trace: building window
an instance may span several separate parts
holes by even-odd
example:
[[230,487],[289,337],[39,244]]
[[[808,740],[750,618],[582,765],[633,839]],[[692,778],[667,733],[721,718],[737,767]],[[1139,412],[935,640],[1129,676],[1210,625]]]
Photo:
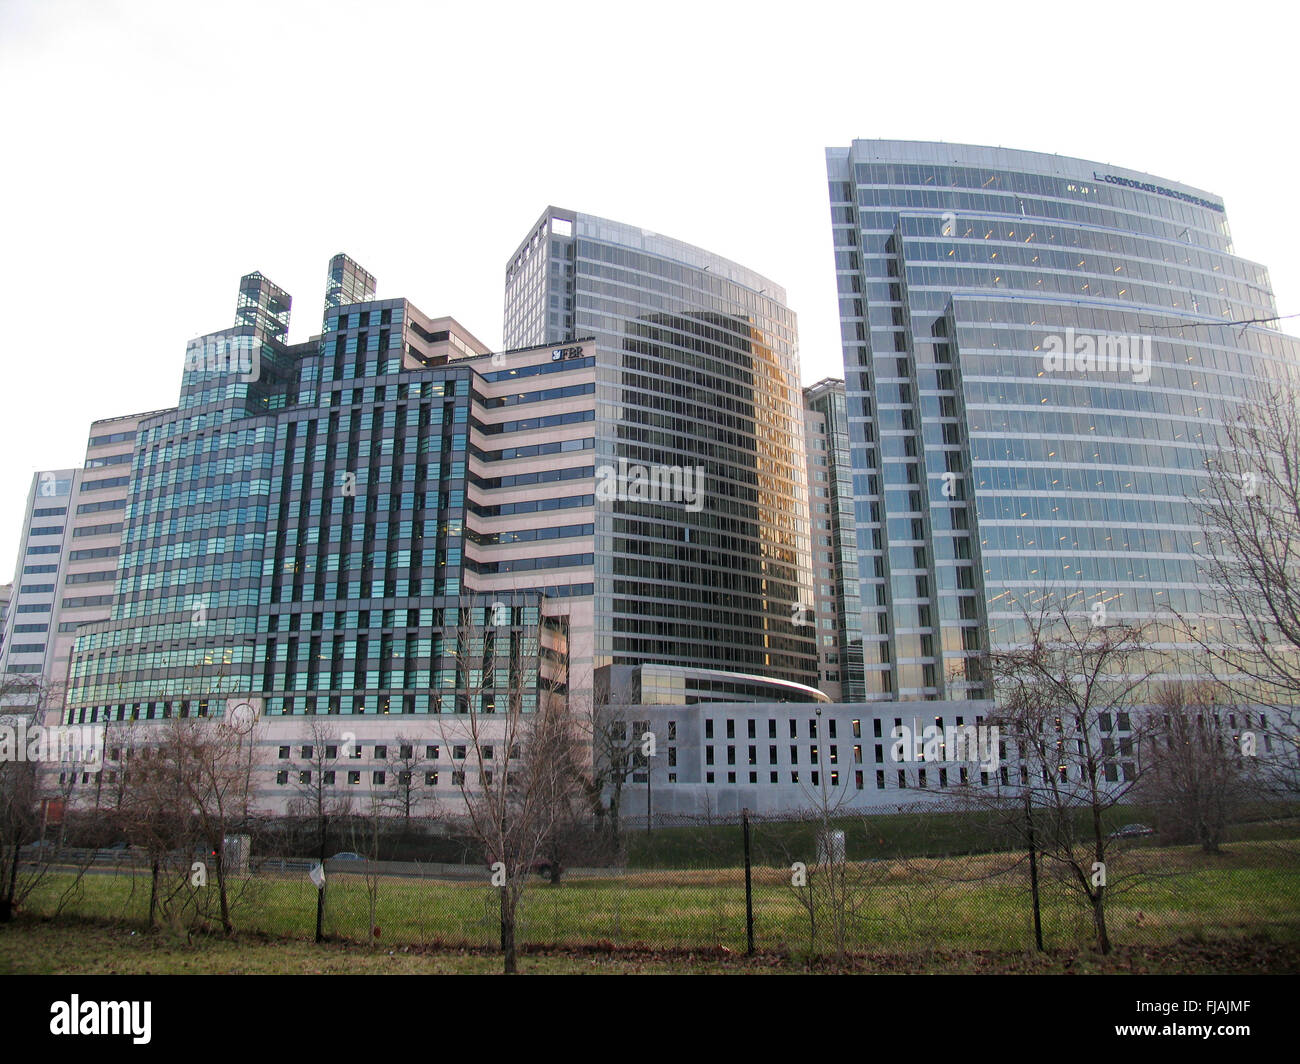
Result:
[[288,770],[283,770],[276,773],[276,783],[282,785],[287,784],[288,776]]
[[278,759],[288,759],[290,756],[290,747],[286,745],[281,745],[278,749]]
[[438,781],[438,771],[427,771],[425,774],[425,784],[431,786],[437,785]]
[[349,771],[347,774],[347,783],[350,785],[356,785],[360,783],[360,771]]

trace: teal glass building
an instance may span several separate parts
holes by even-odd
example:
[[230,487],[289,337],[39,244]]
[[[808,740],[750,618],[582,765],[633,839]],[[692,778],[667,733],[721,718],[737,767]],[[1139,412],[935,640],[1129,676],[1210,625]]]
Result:
[[[589,599],[592,591],[592,356],[580,342],[560,361],[547,349],[494,355],[452,319],[430,319],[404,299],[374,299],[374,279],[344,255],[331,262],[322,334],[302,344],[287,344],[291,299],[259,273],[241,279],[236,326],[200,338],[188,345],[178,407],[143,417],[136,436],[111,617],[78,629],[65,713],[75,723],[221,715],[229,698],[257,697],[266,714],[427,714],[447,710],[446,693],[466,690],[462,631],[491,627],[499,667],[484,659],[483,698],[519,688],[517,647],[553,625],[555,638],[567,638],[567,602]],[[535,652],[523,687],[535,701],[539,666]]]

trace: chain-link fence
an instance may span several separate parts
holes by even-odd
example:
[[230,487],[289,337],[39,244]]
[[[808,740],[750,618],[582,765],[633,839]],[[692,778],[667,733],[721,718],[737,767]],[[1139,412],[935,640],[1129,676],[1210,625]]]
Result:
[[[1169,843],[1138,825],[1108,833],[1104,863],[1053,845],[1015,845],[988,824],[903,814],[817,821],[787,819],[733,823],[659,820],[650,829],[624,824],[618,867],[566,869],[557,877],[529,872],[518,906],[516,940],[521,947],[632,947],[774,953],[795,957],[926,953],[934,950],[1017,951],[1097,945],[1095,900],[1100,892],[1109,941],[1121,945],[1162,945],[1209,935],[1266,934],[1276,939],[1300,940],[1300,825],[1293,820],[1238,826],[1220,855]],[[500,943],[501,895],[486,866],[415,861],[367,861],[354,855],[317,860],[231,852],[218,873],[209,854],[167,855],[154,864],[133,851],[66,851],[24,855],[20,909],[42,916],[95,918],[186,932],[230,930],[302,938],[322,937],[385,946],[494,947]]]

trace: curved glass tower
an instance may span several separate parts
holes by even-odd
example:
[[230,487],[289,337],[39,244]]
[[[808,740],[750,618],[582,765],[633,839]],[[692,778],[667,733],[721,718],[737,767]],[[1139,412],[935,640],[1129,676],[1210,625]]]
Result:
[[[541,216],[506,267],[505,336],[507,348],[593,337],[597,349],[595,667],[649,663],[730,670],[814,685],[818,674],[813,625],[804,619],[812,604],[802,407],[794,314],[786,307],[784,290],[751,270],[685,243],[628,225],[551,207]],[[696,492],[648,493],[640,487],[644,477],[676,477],[670,470],[693,473]],[[612,491],[601,493],[601,471],[608,473]]]
[[1189,676],[1199,671],[1192,646],[1178,645],[1169,613],[1213,612],[1198,576],[1195,500],[1204,485],[1202,465],[1217,422],[1242,400],[1253,379],[1286,376],[1300,366],[1300,345],[1274,329],[1277,312],[1265,268],[1234,255],[1223,203],[1208,192],[1135,171],[1055,155],[963,145],[897,141],[854,141],[851,147],[827,149],[827,163],[847,387],[853,490],[858,539],[866,689],[868,699],[987,698],[978,655],[1024,636],[1022,615],[1048,594],[1067,598],[1074,610],[1108,620],[1151,621],[1168,670]]

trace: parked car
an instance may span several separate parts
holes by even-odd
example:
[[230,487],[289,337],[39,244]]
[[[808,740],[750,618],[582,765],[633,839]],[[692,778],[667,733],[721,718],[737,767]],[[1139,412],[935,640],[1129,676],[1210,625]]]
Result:
[[333,855],[328,860],[363,861],[367,859],[356,853],[349,851],[344,851]]
[[1132,838],[1155,835],[1155,831],[1150,827],[1139,823],[1125,825],[1116,831],[1110,833],[1109,838]]

